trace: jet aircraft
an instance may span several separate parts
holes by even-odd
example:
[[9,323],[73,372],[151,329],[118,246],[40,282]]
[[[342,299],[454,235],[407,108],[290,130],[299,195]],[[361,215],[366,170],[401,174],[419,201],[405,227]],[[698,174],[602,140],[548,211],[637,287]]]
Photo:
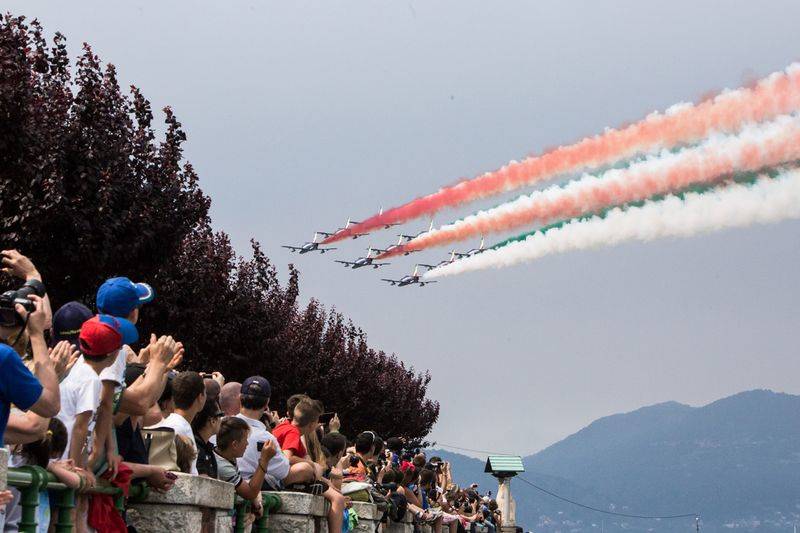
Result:
[[[374,251],[381,253],[388,253],[402,246],[404,239],[404,235],[399,235],[398,242],[389,246],[385,249],[379,249],[375,248]],[[402,253],[406,256],[412,253],[418,252],[420,250],[407,250]]]
[[384,266],[391,264],[387,262],[380,263],[376,263],[373,261],[377,258],[372,255],[375,250],[370,247],[369,246],[367,256],[359,258],[354,261],[348,261],[336,260],[336,262],[342,264],[347,268],[357,269],[363,267],[370,266],[376,269],[382,266]]
[[417,284],[421,287],[423,287],[428,284],[437,282],[436,280],[430,281],[423,281],[420,276],[418,270],[420,265],[416,265],[414,270],[412,274],[401,277],[399,280],[387,279],[383,279],[381,280],[390,283],[390,285],[395,286],[402,287]]
[[315,251],[319,251],[322,255],[323,254],[328,251],[336,250],[336,248],[320,248],[321,243],[317,242],[318,235],[325,235],[325,232],[316,232],[312,241],[304,244],[300,246],[284,245],[282,247],[289,249],[292,253],[299,252],[299,254],[303,254]]
[[[362,223],[357,221],[352,221],[349,217],[344,227],[339,227],[336,231],[332,232],[318,232],[326,237],[331,237],[343,231],[348,229],[352,225],[356,225]],[[366,233],[355,233],[351,235],[352,239],[356,239],[359,237],[366,236]]]
[[453,251],[454,255],[459,258],[464,258],[473,256],[484,252],[486,249],[484,245],[484,238],[482,235],[479,248],[475,248],[471,249],[466,252],[459,252]]

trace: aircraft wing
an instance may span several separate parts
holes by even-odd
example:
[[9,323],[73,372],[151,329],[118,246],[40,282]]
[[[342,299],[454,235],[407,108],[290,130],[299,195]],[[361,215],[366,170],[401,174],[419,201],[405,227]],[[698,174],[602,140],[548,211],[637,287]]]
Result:
[[342,264],[346,266],[352,266],[356,264],[353,262],[338,260],[337,260],[334,262]]
[[289,245],[282,245],[282,247],[290,250],[294,252],[294,251],[298,251],[302,249],[303,248]]
[[377,267],[390,265],[391,264],[387,262],[379,263],[374,263],[374,262],[370,264],[372,265],[371,266],[378,268]]
[[400,280],[395,280],[382,278],[381,281],[383,281],[391,283],[393,285],[400,283]]
[[358,239],[356,238],[366,236],[369,234],[365,233],[355,233],[351,235],[353,239]]

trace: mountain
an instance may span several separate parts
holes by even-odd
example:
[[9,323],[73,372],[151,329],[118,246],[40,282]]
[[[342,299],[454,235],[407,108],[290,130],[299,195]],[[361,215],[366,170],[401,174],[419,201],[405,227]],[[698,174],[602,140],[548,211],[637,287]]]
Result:
[[[700,407],[668,402],[602,418],[576,433],[534,455],[524,458],[526,470],[522,477],[554,493],[596,508],[630,514],[649,515],[700,514],[702,531],[791,531],[791,526],[800,521],[800,397],[766,390],[755,390],[737,394]],[[654,520],[631,519],[607,515],[580,508],[547,495],[517,479],[512,484],[517,506],[517,522],[539,533],[573,533],[609,531],[694,531],[694,519]],[[457,482],[467,484],[473,480],[485,487],[496,487],[496,482],[482,472],[485,462],[451,453],[436,451],[452,462]]]

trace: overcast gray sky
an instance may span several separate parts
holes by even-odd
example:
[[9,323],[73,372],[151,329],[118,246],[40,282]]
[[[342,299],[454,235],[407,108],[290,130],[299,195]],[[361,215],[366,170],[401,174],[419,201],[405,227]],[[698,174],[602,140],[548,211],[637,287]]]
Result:
[[[156,108],[171,104],[188,132],[186,155],[199,172],[203,189],[213,198],[213,225],[230,233],[238,250],[246,253],[250,236],[260,240],[285,277],[287,263],[294,260],[302,272],[302,294],[338,308],[366,330],[371,343],[434,375],[429,395],[442,403],[442,413],[432,437],[450,445],[528,454],[571,434],[598,417],[670,399],[698,405],[745,389],[764,388],[799,393],[797,345],[799,222],[556,256],[514,268],[463,275],[426,288],[394,289],[378,282],[381,274],[402,275],[412,264],[408,257],[384,272],[346,271],[326,256],[291,257],[280,245],[310,240],[314,230],[336,228],[349,216],[358,218],[543,149],[574,140],[724,87],[733,87],[784,67],[797,57],[798,1],[520,1],[184,2],[52,2],[6,1],[3,9],[41,19],[47,30],[66,33],[74,56],[86,40],[104,60],[116,63],[122,83],[137,83]],[[386,245],[396,232],[386,230],[368,239],[345,242],[336,258],[357,258],[368,244]],[[436,216],[442,224],[474,207]],[[447,251],[436,250],[418,259],[439,260]],[[428,224],[421,219],[407,228],[417,232]]]

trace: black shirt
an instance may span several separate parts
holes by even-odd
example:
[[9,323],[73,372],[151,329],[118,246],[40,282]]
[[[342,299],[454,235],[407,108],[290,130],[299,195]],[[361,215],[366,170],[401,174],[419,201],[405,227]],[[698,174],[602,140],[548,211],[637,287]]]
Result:
[[204,442],[202,438],[196,434],[194,436],[197,448],[197,456],[196,465],[198,474],[205,475],[215,479],[217,478],[217,463],[214,454],[214,446],[210,443]]
[[128,417],[120,426],[116,427],[116,433],[118,450],[124,461],[131,463],[142,464],[148,464],[148,451],[141,433],[140,427],[133,428],[130,417]]

